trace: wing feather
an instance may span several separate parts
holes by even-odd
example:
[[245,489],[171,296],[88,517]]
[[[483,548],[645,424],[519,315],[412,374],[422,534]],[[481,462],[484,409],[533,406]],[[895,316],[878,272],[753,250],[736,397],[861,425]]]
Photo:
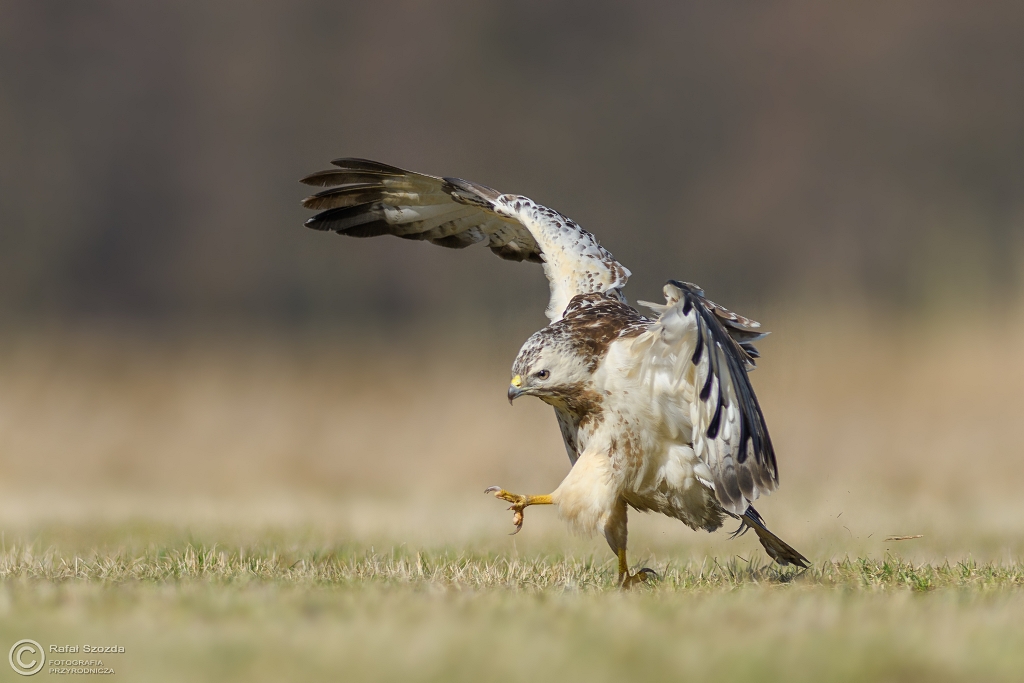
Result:
[[[636,349],[643,355],[641,366],[649,375],[656,402],[688,405],[693,450],[711,471],[717,499],[727,511],[742,516],[752,501],[778,487],[778,472],[774,450],[763,415],[748,376],[757,354],[751,342],[766,336],[759,323],[735,314],[706,299],[702,290],[688,283],[670,281],[665,287],[666,305],[645,304],[662,314],[643,339],[638,338]],[[669,410],[663,410],[664,415],[674,414]]]
[[303,200],[303,206],[320,212],[305,222],[308,227],[356,237],[370,237],[388,234],[407,239],[425,240],[443,247],[460,248],[485,242],[494,253],[505,260],[542,262],[552,293],[546,312],[551,321],[558,321],[570,300],[576,295],[600,292],[624,301],[621,291],[631,273],[597,242],[594,236],[564,216],[525,197],[501,193],[491,188],[457,178],[441,178],[407,171],[367,159],[341,158],[331,162],[336,168],[314,173],[300,180],[304,184],[327,188]]

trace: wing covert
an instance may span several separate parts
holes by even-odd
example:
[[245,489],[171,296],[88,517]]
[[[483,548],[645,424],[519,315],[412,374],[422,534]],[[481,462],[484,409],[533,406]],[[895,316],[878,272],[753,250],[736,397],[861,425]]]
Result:
[[456,178],[442,178],[411,172],[365,159],[342,158],[331,162],[336,168],[314,173],[300,180],[304,184],[328,188],[303,200],[303,207],[320,211],[305,223],[307,227],[357,237],[392,235],[405,239],[422,240],[452,249],[485,242],[495,254],[506,260],[542,262],[552,293],[546,313],[551,321],[559,320],[573,295],[601,292],[624,300],[621,291],[631,273],[597,242],[594,236],[563,215],[522,196],[501,193],[488,187]]

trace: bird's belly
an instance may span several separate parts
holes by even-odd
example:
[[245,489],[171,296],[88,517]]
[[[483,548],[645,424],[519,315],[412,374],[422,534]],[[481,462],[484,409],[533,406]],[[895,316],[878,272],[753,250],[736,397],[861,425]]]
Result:
[[654,511],[679,519],[692,528],[714,531],[721,527],[725,515],[711,487],[706,483],[712,480],[711,472],[689,446],[671,443],[646,455],[639,467],[626,478],[622,496],[632,506],[641,511]]

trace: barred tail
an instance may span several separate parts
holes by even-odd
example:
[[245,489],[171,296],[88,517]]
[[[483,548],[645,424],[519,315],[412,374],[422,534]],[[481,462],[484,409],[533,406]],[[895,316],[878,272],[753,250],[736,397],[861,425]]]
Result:
[[809,567],[810,563],[808,559],[769,530],[760,515],[752,506],[748,506],[746,512],[742,515],[740,528],[735,532],[734,536],[744,533],[749,529],[753,529],[757,535],[760,542],[770,557],[781,565],[785,566],[790,564],[803,568]]

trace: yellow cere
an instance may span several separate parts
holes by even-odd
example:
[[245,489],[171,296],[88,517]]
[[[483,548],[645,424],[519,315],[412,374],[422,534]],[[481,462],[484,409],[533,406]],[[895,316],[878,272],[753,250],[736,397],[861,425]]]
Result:
[[522,379],[520,375],[515,375],[511,381],[512,386],[518,388],[522,386]]

